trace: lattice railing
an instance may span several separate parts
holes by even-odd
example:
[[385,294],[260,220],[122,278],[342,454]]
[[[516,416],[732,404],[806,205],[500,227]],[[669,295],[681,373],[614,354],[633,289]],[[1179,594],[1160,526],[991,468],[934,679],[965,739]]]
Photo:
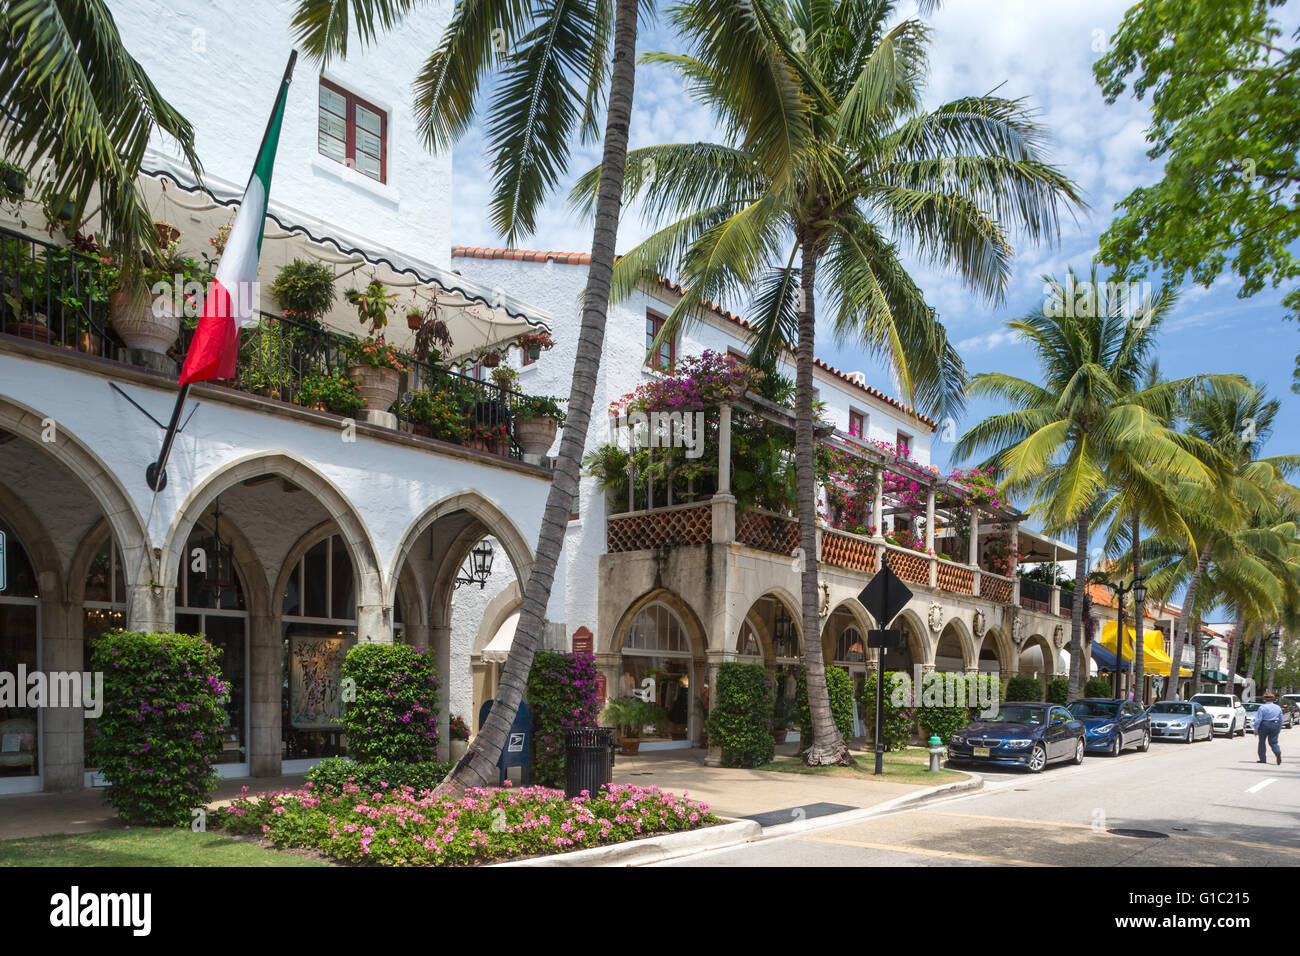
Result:
[[1011,602],[1013,590],[1011,579],[995,575],[988,572],[982,572],[980,579],[980,596],[986,599],[1005,604]]
[[832,565],[874,574],[876,567],[876,546],[858,536],[824,528],[821,539],[821,560]]
[[896,575],[905,581],[926,585],[929,585],[929,560],[925,556],[907,551],[898,550],[886,547],[885,562]]
[[776,515],[759,511],[749,511],[736,515],[736,541],[749,547],[778,554],[787,555],[792,554],[799,545],[798,525],[796,521]]
[[972,569],[940,561],[937,566],[937,585],[942,589],[958,593],[973,594],[974,578]]
[[668,509],[611,517],[607,518],[607,552],[612,553],[711,543],[712,539],[712,506],[707,504],[682,508]]

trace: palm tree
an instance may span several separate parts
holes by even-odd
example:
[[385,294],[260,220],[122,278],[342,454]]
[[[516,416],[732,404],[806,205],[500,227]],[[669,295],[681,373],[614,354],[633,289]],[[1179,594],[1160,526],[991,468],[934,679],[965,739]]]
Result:
[[[1100,282],[1095,263],[1085,285],[1070,270],[1065,284],[1045,275],[1049,296],[1035,312],[1007,324],[1034,350],[1042,371],[1041,385],[1007,373],[984,373],[973,377],[970,394],[1004,400],[1012,410],[992,415],[970,428],[955,445],[954,456],[961,460],[986,449],[990,454],[981,467],[993,466],[1009,494],[1031,494],[1031,509],[1051,532],[1073,531],[1077,549],[1075,581],[1086,581],[1089,537],[1105,503],[1109,475],[1153,474],[1166,481],[1179,479],[1191,485],[1210,481],[1211,473],[1202,460],[1213,460],[1212,452],[1192,436],[1179,434],[1167,427],[1182,396],[1196,388],[1228,388],[1234,380],[1208,376],[1145,385],[1144,379],[1157,332],[1172,303],[1167,293],[1145,299],[1139,304],[1130,303],[1114,284]],[[1076,598],[1071,617],[1070,695],[1077,696],[1086,673],[1082,635],[1083,601]]]
[[[1198,592],[1213,562],[1223,573],[1235,572],[1256,587],[1264,587],[1269,564],[1287,560],[1287,522],[1280,528],[1260,526],[1258,518],[1276,511],[1280,502],[1289,509],[1300,503],[1300,492],[1283,479],[1300,465],[1300,455],[1261,456],[1260,452],[1270,433],[1280,406],[1259,384],[1244,392],[1204,392],[1191,397],[1186,410],[1188,435],[1212,449],[1227,466],[1209,486],[1176,481],[1173,492],[1191,536],[1174,541],[1158,538],[1152,542],[1151,556],[1161,568],[1152,583],[1160,593],[1168,594],[1185,585],[1180,617],[1174,634],[1172,659],[1179,662],[1192,618],[1208,609],[1207,595]],[[1178,681],[1171,680],[1165,690],[1165,700],[1176,699]]]
[[[992,96],[967,97],[925,112],[919,105],[926,66],[927,29],[912,18],[888,27],[896,6],[889,0],[753,2],[738,11],[708,0],[684,0],[672,14],[690,52],[646,56],[681,73],[695,97],[715,109],[728,142],[661,145],[631,152],[624,186],[630,195],[644,194],[646,215],[663,226],[620,259],[614,271],[615,294],[626,295],[647,279],[672,273],[687,290],[670,314],[652,350],[700,314],[704,303],[751,295],[754,362],[792,345],[796,360],[796,476],[800,547],[815,554],[816,516],[813,390],[815,294],[819,279],[831,300],[837,334],[886,357],[912,401],[934,412],[960,408],[965,371],[945,332],[905,267],[893,237],[906,241],[925,258],[954,268],[971,287],[995,300],[1006,286],[1013,254],[1007,230],[1014,225],[1034,239],[1055,237],[1060,206],[1080,203],[1074,184],[1042,158],[1041,130],[1028,119],[1023,103]],[[819,639],[816,562],[809,562],[801,577],[802,622],[813,741],[804,758],[811,764],[847,763],[850,755],[832,720]],[[589,205],[596,183],[594,170],[575,186],[575,203]]]
[[[593,139],[599,128],[600,106],[608,85],[602,160],[596,195],[591,259],[565,426],[541,525],[533,569],[525,585],[518,624],[489,719],[441,787],[453,791],[490,783],[523,694],[537,647],[574,496],[593,403],[609,299],[633,97],[638,0],[580,0],[545,2],[518,0],[459,0],[444,36],[416,78],[416,118],[421,133],[431,149],[447,148],[466,130],[475,113],[480,83],[495,67],[501,70],[500,84],[486,111],[494,166],[492,213],[495,226],[511,241],[532,231],[537,211],[567,163],[570,138],[576,130]],[[300,0],[293,24],[309,55],[321,60],[346,53],[351,13],[362,42],[372,42],[381,29],[393,28],[415,4],[412,0]]]
[[191,124],[161,96],[141,66],[128,52],[104,0],[15,0],[0,7],[0,138],[4,154],[29,172],[44,164],[51,175],[44,192],[48,205],[56,209],[71,201],[74,225],[84,223],[89,202],[97,196],[105,244],[120,250],[157,247],[151,216],[135,182],[153,130],[160,129],[176,141],[197,178],[201,172]]

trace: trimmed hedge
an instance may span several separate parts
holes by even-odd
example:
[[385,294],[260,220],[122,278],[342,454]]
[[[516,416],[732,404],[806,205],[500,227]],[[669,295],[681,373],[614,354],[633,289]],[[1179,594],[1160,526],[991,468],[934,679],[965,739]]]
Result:
[[91,668],[104,675],[103,708],[91,754],[110,785],[103,796],[126,822],[154,825],[183,825],[191,823],[192,811],[210,801],[218,779],[214,763],[220,752],[229,686],[223,679],[219,660],[221,651],[199,636],[164,633],[108,632],[92,645]]
[[711,706],[706,725],[711,745],[721,747],[723,767],[753,767],[770,762],[774,758],[775,743],[772,735],[773,687],[762,664],[724,662],[719,666],[715,692],[711,696]]
[[930,695],[923,691],[921,695],[921,706],[915,708],[915,715],[923,739],[936,735],[945,742],[955,733],[976,719],[979,713],[980,685],[984,685],[984,699],[997,702],[1001,684],[997,677],[991,674],[968,675],[964,674],[947,673],[938,675],[944,684],[944,700],[963,700],[976,703],[963,706],[945,704],[937,707],[930,703]]
[[1054,704],[1065,705],[1069,702],[1069,683],[1068,678],[1059,677],[1051,679],[1048,683],[1046,697],[1046,701]]
[[[845,742],[853,737],[853,692],[852,681],[847,671],[836,666],[826,666],[825,671],[827,688],[833,720]],[[808,701],[805,668],[799,667],[796,678],[796,707],[801,736],[800,748],[803,752],[811,747],[813,736],[812,721]]]
[[1017,676],[1009,679],[1004,695],[1004,699],[1009,702],[1024,701],[1042,701],[1042,687],[1037,677]]
[[363,793],[372,793],[409,786],[418,794],[435,789],[453,768],[453,762],[429,761],[418,763],[392,763],[381,760],[361,765],[349,757],[332,757],[324,760],[306,774],[307,781],[315,788],[332,787],[341,792],[347,784],[356,784]]
[[544,786],[565,787],[565,728],[596,725],[600,708],[597,696],[597,672],[592,655],[569,653],[541,652],[535,655],[529,674],[526,693],[532,719],[533,761],[532,771],[534,782]]
[[345,704],[344,719],[349,755],[361,765],[382,761],[403,764],[418,764],[436,759],[438,740],[438,681],[432,655],[424,649],[402,644],[359,644],[349,651],[343,665],[342,677],[356,681],[355,699]]
[[[916,727],[916,716],[914,691],[911,676],[904,672],[892,671],[886,673],[882,703],[881,734],[886,751],[902,750],[909,744]],[[876,693],[876,675],[873,670],[867,674],[859,702],[868,730],[868,737],[873,737]]]
[[1114,690],[1112,682],[1103,678],[1095,677],[1088,680],[1085,685],[1083,697],[1090,698],[1112,699],[1114,695]]

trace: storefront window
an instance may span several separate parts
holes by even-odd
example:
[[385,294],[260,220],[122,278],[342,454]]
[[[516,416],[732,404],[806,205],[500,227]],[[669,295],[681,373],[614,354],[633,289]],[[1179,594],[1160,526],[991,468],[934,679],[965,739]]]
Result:
[[[85,583],[83,610],[83,670],[90,673],[93,644],[102,636],[125,626],[126,602],[126,590],[120,555],[110,536],[106,539],[89,566]],[[91,751],[96,732],[97,720],[87,717],[83,720],[84,764],[86,769],[95,769]]]
[[344,657],[356,640],[355,580],[352,561],[342,537],[332,534],[313,545],[295,565],[282,598],[282,759],[313,759],[346,755],[346,739],[342,724],[342,669]]
[[[40,667],[40,612],[35,571],[24,548],[10,528],[0,521],[0,530],[6,535],[4,552],[6,587],[0,594],[0,671],[16,675],[20,666],[33,673]],[[39,755],[40,716],[36,708],[0,705],[0,793],[5,790],[5,779],[35,777],[40,775]]]
[[736,652],[740,657],[755,658],[762,658],[761,644],[751,625],[747,622],[742,626],[737,644]]
[[622,647],[622,668],[619,697],[638,693],[655,705],[657,710],[653,725],[645,729],[648,736],[678,740],[687,739],[693,705],[691,689],[692,654],[688,635],[678,616],[667,605],[652,603],[641,610],[630,624]]

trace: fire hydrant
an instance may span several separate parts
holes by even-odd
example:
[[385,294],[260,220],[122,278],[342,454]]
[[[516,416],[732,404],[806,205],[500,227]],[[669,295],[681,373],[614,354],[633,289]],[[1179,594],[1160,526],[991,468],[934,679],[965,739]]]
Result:
[[928,742],[929,748],[930,761],[928,771],[931,772],[939,772],[941,769],[941,761],[947,750],[940,739],[937,735],[932,735]]

